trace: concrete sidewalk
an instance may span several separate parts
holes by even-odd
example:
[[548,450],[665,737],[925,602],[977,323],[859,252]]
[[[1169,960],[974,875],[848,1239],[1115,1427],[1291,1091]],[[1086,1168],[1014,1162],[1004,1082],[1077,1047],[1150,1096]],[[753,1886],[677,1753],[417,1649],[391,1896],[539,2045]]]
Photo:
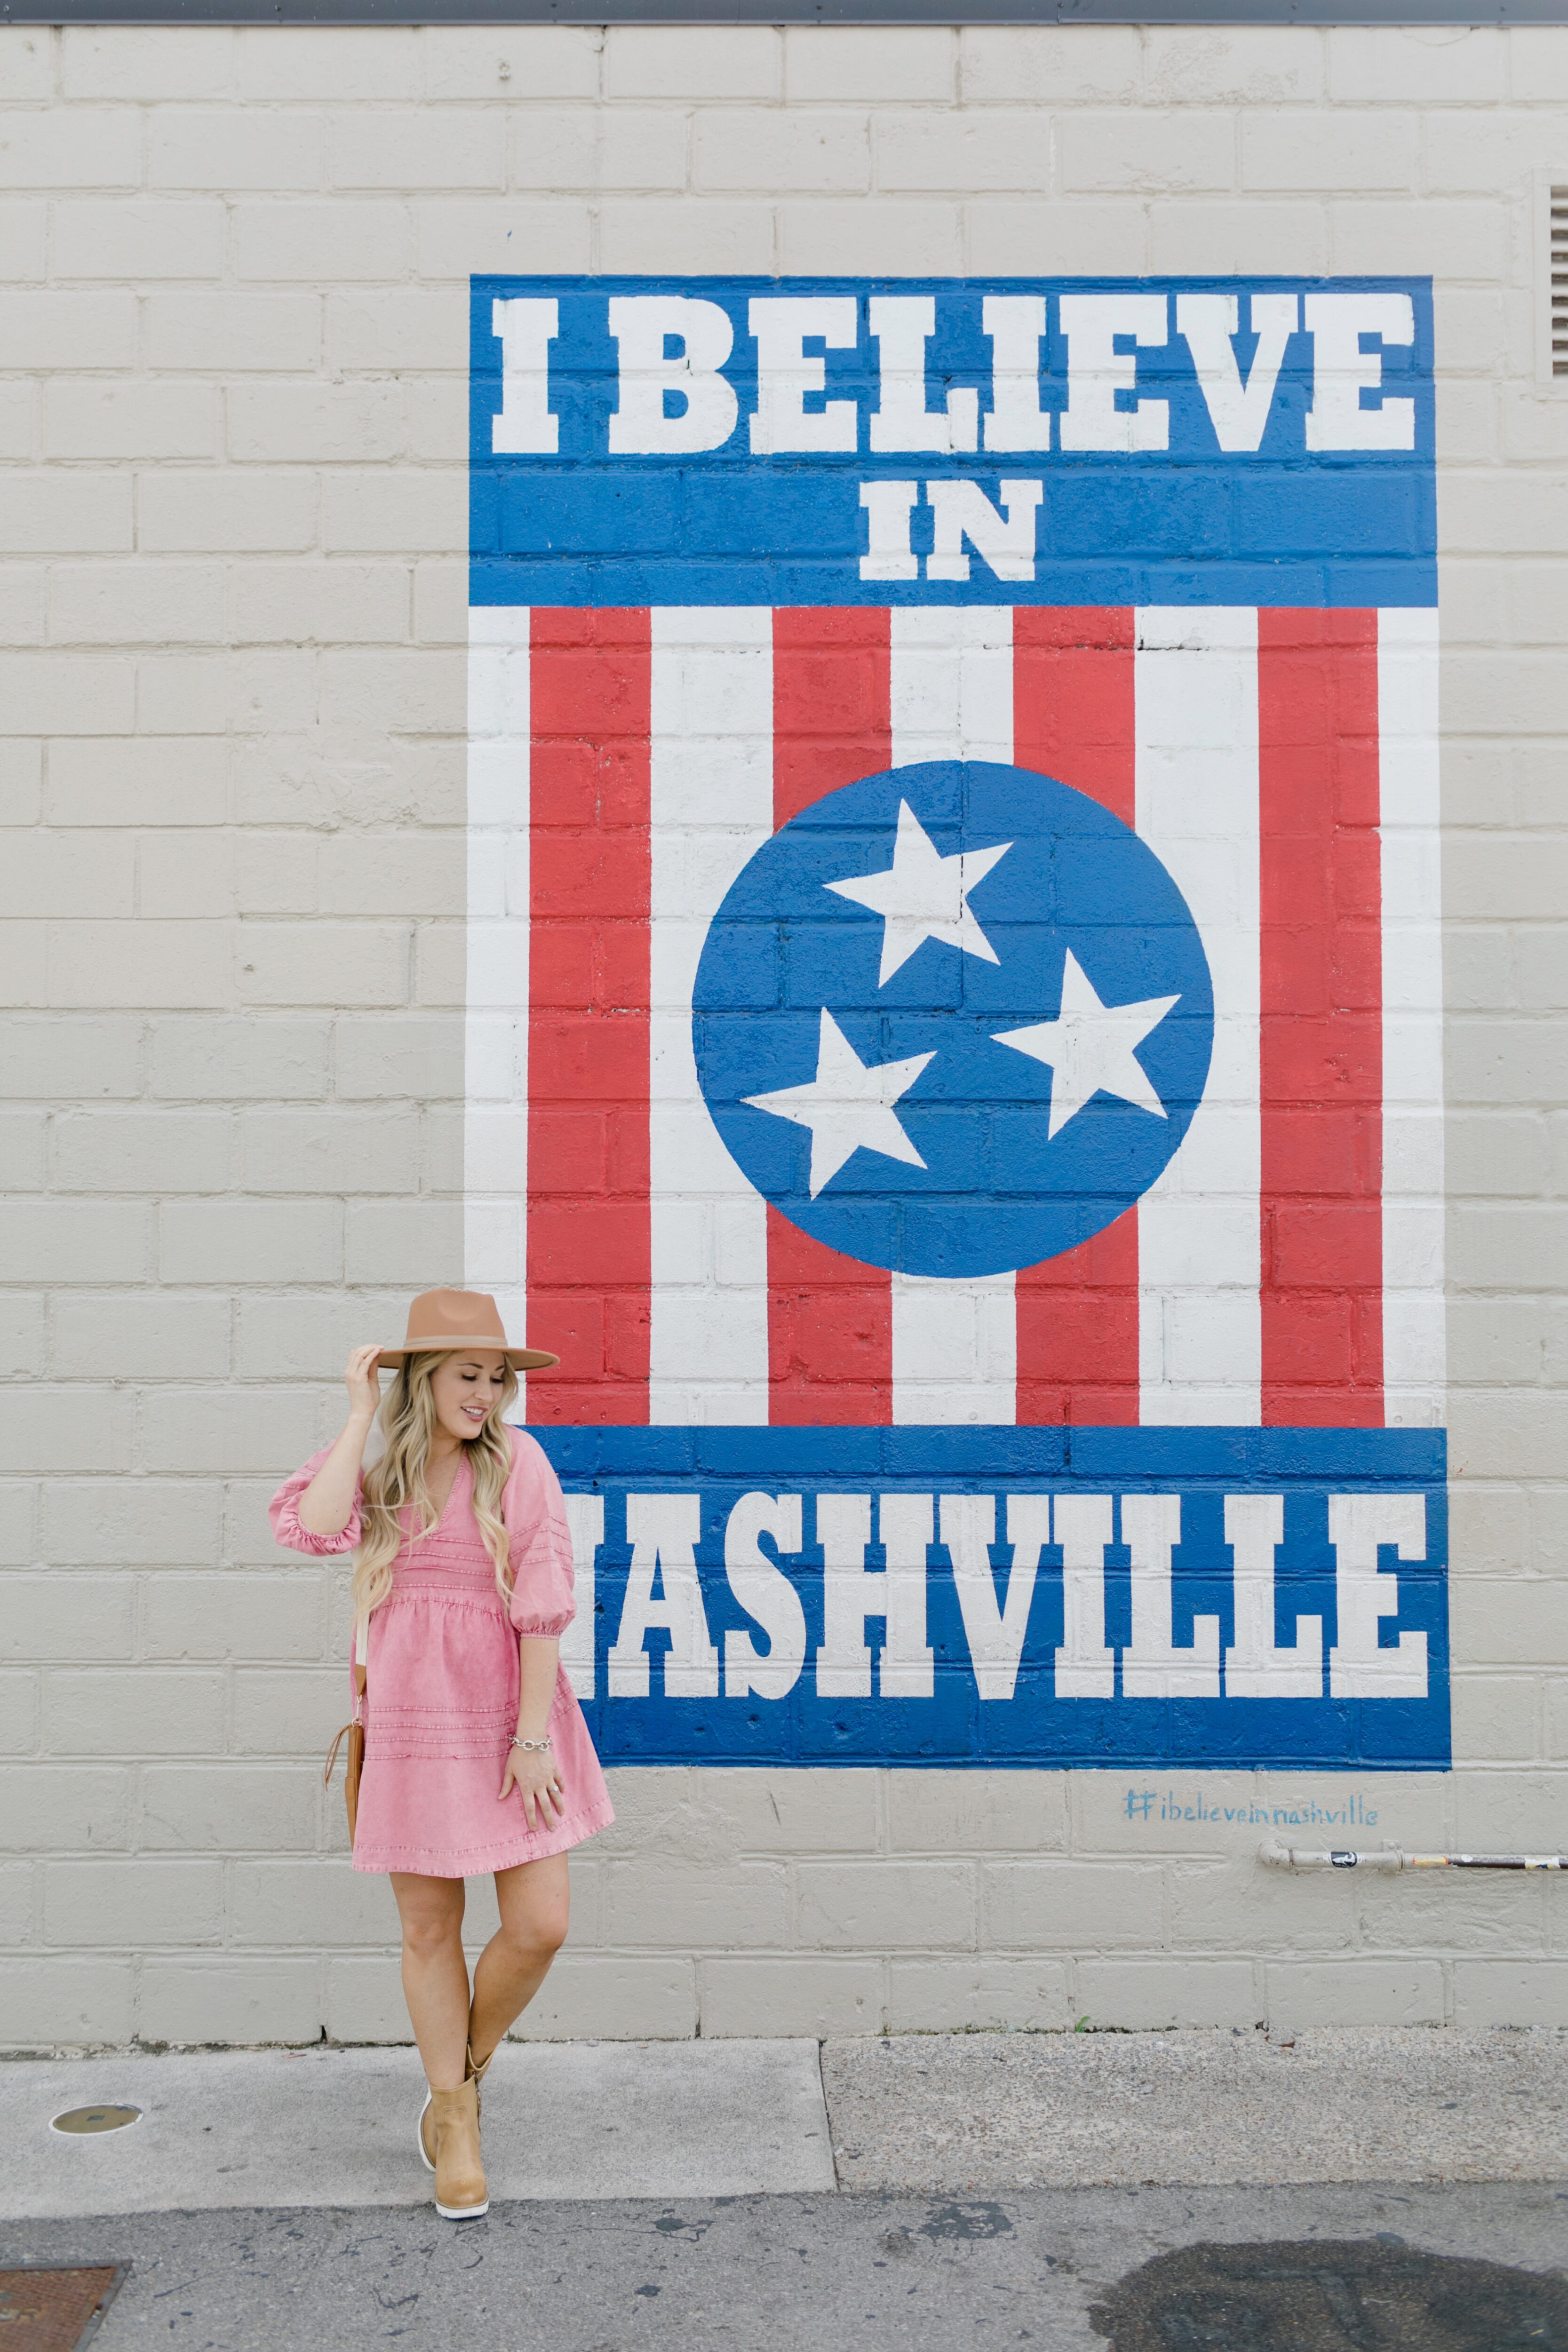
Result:
[[[100,2056],[0,2065],[0,2132],[10,2158],[0,2171],[0,2219],[240,2208],[430,2206],[430,2179],[415,2146],[426,2081],[413,2048],[321,2049]],[[835,2179],[815,2041],[507,2044],[498,2055],[484,2093],[484,2147],[492,2200],[711,2195],[833,2189]],[[140,2106],[142,2121],[110,2134],[67,2137],[49,2127],[59,2112],[99,2103]]]
[[[485,2090],[485,2151],[494,2200],[730,2197],[842,2189],[972,2196],[1049,2186],[1568,2180],[1568,2032],[1549,2029],[1478,2033],[1415,2029],[1307,2031],[1289,2039],[1217,2032],[1131,2034],[912,2036],[831,2041],[509,2043]],[[431,2189],[414,2142],[424,2078],[412,2048],[110,2054],[0,2064],[0,2219],[255,2208],[427,2207]],[[49,2127],[62,2109],[116,2101],[143,2109],[141,2122],[106,2137],[66,2137]]]
[[1416,2028],[1305,2030],[1285,2037],[1220,2030],[1135,2033],[912,2036],[828,2042],[822,2067],[840,2183],[847,2189],[996,2192],[1035,2185],[1536,2180],[1568,2180],[1568,2032],[1553,2028],[1477,2032]]

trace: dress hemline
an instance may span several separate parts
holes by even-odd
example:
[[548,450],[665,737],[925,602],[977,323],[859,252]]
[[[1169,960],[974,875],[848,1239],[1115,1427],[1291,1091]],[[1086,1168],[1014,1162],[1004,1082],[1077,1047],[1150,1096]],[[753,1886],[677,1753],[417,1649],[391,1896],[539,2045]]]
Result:
[[565,1852],[615,1822],[614,1808],[607,1801],[547,1834],[532,1832],[490,1845],[464,1850],[459,1856],[447,1849],[384,1847],[363,1858],[356,1845],[351,1863],[353,1870],[374,1875],[399,1872],[451,1879],[480,1876]]

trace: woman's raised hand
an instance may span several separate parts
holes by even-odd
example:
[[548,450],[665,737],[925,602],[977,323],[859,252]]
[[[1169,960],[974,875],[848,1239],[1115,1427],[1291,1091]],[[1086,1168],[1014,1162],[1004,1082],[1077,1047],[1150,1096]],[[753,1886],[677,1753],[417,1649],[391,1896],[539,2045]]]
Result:
[[373,1421],[380,1404],[381,1395],[377,1360],[381,1351],[378,1343],[356,1348],[349,1357],[345,1372],[345,1380],[350,1400],[352,1420],[362,1420],[367,1424]]
[[373,1344],[353,1349],[344,1372],[351,1405],[349,1419],[298,1505],[300,1523],[308,1534],[331,1537],[340,1534],[348,1525],[354,1510],[357,1484],[363,1454],[380,1398],[376,1362],[380,1349]]

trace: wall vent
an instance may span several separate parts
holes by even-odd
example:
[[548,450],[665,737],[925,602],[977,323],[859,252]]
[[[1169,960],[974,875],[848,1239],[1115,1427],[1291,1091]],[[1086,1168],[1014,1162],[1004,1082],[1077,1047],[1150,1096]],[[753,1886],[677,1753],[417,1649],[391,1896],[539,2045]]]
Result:
[[1552,184],[1549,193],[1549,239],[1551,373],[1554,378],[1568,378],[1568,184]]

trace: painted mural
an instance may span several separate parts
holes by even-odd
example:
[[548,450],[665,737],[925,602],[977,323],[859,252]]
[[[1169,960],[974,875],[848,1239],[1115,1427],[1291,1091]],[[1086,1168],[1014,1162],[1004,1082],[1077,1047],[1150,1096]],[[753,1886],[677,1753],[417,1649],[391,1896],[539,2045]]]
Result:
[[1431,303],[1427,281],[504,279],[473,281],[467,1274],[562,1364],[530,1385],[525,1412],[567,1486],[584,1601],[567,1655],[605,1759],[661,1763],[1440,1768],[1448,1762]]

